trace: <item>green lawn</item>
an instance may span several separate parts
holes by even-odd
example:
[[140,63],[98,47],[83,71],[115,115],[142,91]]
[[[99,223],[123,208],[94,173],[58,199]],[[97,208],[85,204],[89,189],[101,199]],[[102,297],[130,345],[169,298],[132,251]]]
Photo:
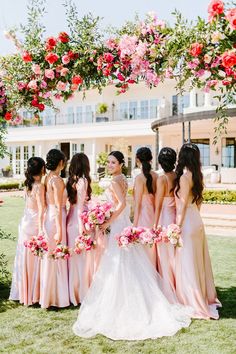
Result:
[[[71,307],[63,310],[43,310],[36,306],[27,308],[7,300],[9,293],[9,283],[2,284],[0,290],[0,353],[79,353],[83,354],[116,353],[176,353],[187,354],[204,353],[209,354],[236,353],[236,238],[222,237],[223,238],[210,236],[209,243],[216,283],[219,297],[223,304],[219,321],[206,321],[194,320],[189,329],[184,329],[173,337],[156,340],[137,341],[133,342],[112,341],[101,336],[88,340],[79,338],[73,335],[71,328],[77,316],[78,308]],[[6,197],[4,205],[0,207],[0,226],[6,231],[17,236],[17,227],[23,208],[23,199],[18,197]],[[15,251],[16,241],[8,240],[0,240],[0,251],[5,253],[9,261],[9,269],[11,269]]]

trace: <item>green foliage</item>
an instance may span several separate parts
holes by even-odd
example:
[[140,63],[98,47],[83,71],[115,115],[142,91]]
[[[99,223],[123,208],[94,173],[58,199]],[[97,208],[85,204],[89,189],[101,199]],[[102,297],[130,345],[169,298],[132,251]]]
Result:
[[9,182],[5,183],[0,183],[0,190],[4,190],[19,189],[21,185],[21,183],[20,182]]
[[6,125],[0,117],[0,159],[3,159],[7,154],[7,148],[5,144],[5,140],[7,132]]
[[105,103],[99,103],[97,109],[97,113],[102,114],[106,113],[108,110],[108,105]]
[[104,191],[104,189],[100,187],[98,183],[94,182],[92,184],[92,194],[96,196],[97,196],[101,195]]
[[0,284],[6,281],[6,280],[10,278],[10,272],[8,270],[8,261],[5,254],[4,253],[0,253]]
[[96,159],[97,164],[101,167],[106,167],[108,158],[108,153],[104,152],[100,152],[97,157],[97,161]]
[[213,202],[216,203],[236,203],[236,191],[224,190],[220,191],[214,190],[205,190],[203,194],[204,202],[208,202],[209,203]]

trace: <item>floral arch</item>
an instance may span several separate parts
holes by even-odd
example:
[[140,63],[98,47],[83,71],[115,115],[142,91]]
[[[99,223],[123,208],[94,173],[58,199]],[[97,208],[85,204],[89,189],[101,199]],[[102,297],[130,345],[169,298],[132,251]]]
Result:
[[37,119],[46,106],[53,107],[56,99],[61,99],[65,101],[77,91],[85,91],[91,88],[101,89],[110,83],[116,84],[118,94],[126,93],[130,86],[143,79],[149,88],[156,86],[166,78],[172,78],[176,80],[176,87],[180,94],[186,89],[201,88],[207,92],[211,90],[215,91],[219,101],[216,118],[218,122],[216,129],[217,134],[226,129],[227,119],[227,104],[235,102],[236,64],[236,6],[226,6],[222,0],[212,0],[208,7],[208,21],[198,17],[196,24],[189,24],[177,11],[175,14],[176,22],[172,27],[158,19],[154,13],[149,13],[142,21],[137,18],[134,22],[127,23],[119,29],[114,29],[108,38],[104,38],[99,26],[100,19],[89,14],[80,19],[75,5],[69,0],[65,5],[69,33],[63,32],[59,33],[57,37],[44,38],[45,27],[40,23],[44,13],[45,0],[30,0],[28,7],[28,22],[25,26],[21,26],[21,32],[24,36],[24,40],[20,42],[14,30],[7,31],[6,36],[15,43],[17,54],[0,57],[0,117],[1,121],[0,140],[0,156],[5,151],[4,136],[6,123],[11,124],[17,124],[21,123],[20,109],[28,109],[32,114],[32,119]]

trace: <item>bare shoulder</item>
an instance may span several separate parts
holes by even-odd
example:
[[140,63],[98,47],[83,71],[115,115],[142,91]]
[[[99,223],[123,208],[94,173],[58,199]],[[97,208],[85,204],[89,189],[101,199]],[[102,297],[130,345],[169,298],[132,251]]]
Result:
[[157,181],[157,185],[161,186],[164,185],[165,185],[166,181],[166,179],[164,175],[159,175],[161,176],[157,176],[156,181]]
[[52,186],[59,189],[63,189],[65,186],[63,179],[59,176],[55,176],[52,180]]

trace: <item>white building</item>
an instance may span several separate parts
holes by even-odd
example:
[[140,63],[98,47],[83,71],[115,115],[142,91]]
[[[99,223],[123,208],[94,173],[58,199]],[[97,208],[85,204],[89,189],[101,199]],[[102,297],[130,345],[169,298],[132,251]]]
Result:
[[[190,140],[198,144],[201,151],[202,163],[205,168],[214,164],[219,167],[222,182],[236,183],[236,110],[232,106],[229,110],[230,117],[228,127],[228,134],[221,137],[217,145],[213,145],[214,131],[214,123],[212,119],[215,113],[216,103],[211,94],[193,91],[181,97],[176,95],[175,84],[174,80],[167,80],[156,88],[148,89],[144,83],[131,86],[127,93],[116,96],[116,87],[110,85],[105,88],[101,94],[96,90],[87,91],[85,99],[83,99],[83,94],[79,93],[65,103],[58,101],[56,103],[60,111],[56,113],[51,110],[46,110],[42,116],[42,122],[40,126],[29,124],[25,111],[25,125],[9,128],[6,142],[11,155],[0,162],[0,168],[10,164],[12,168],[14,177],[22,177],[28,158],[34,155],[45,158],[48,150],[54,147],[60,148],[70,160],[74,153],[82,151],[88,155],[91,165],[91,174],[95,179],[97,172],[97,165],[96,160],[98,153],[104,151],[108,152],[115,148],[122,148],[125,152],[129,172],[135,165],[135,153],[138,147],[145,145],[151,147],[154,157],[154,168],[158,167],[156,161],[157,154],[161,147],[169,146],[179,150],[184,140]],[[97,112],[98,103],[105,103],[108,107],[107,112],[101,114]]]

